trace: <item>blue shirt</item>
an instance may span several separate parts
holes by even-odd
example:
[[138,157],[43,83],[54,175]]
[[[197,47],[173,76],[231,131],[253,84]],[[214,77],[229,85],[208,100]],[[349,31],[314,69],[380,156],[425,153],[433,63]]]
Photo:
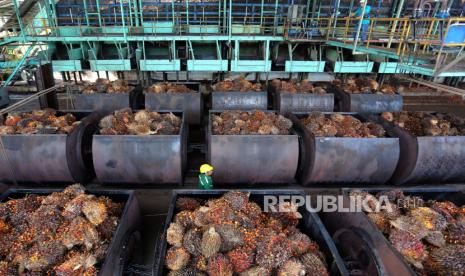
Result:
[[[368,18],[370,17],[369,15],[371,11],[371,6],[367,4],[365,7],[365,13],[364,18]],[[355,16],[357,17],[361,17],[362,15],[362,8],[360,7],[358,7],[355,12]],[[370,20],[368,19],[364,19],[362,22],[362,24],[370,24]]]

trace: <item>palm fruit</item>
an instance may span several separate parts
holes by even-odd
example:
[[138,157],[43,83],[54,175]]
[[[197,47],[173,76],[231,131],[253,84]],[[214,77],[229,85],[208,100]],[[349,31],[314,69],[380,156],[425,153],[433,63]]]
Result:
[[253,264],[255,255],[253,251],[253,250],[250,249],[246,247],[237,247],[237,248],[227,253],[227,255],[229,258],[232,264],[234,272],[239,273],[241,273],[245,271],[250,268]]
[[298,206],[288,202],[283,202],[285,203],[279,203],[278,207],[277,212],[272,212],[270,213],[272,217],[277,219],[287,226],[295,226],[298,224],[299,220],[302,216],[301,215],[298,211]]
[[294,257],[295,256],[299,256],[307,252],[311,249],[317,246],[308,236],[298,231],[294,233],[288,237],[292,244],[292,249]]
[[454,220],[455,215],[459,212],[459,208],[453,203],[449,201],[442,202],[436,201],[432,201],[434,202],[428,202],[430,206],[430,208],[437,212],[446,218],[447,222],[454,222],[455,218]]
[[194,225],[198,227],[202,227],[208,224],[208,222],[206,218],[206,214],[209,209],[208,207],[202,206],[200,207],[194,211],[193,216],[194,214]]
[[13,126],[0,126],[0,135],[8,135],[15,134],[15,127]]
[[175,115],[171,112],[170,113],[164,114],[163,113],[163,118],[172,125],[176,127],[180,127],[182,123],[182,122],[181,118]]
[[197,199],[193,198],[181,197],[176,200],[176,209],[180,211],[189,210],[189,211],[193,211],[198,208],[200,207],[200,203]]
[[201,254],[202,235],[200,230],[196,228],[190,228],[185,234],[183,238],[183,247],[191,254],[195,256],[197,256]]
[[445,232],[445,238],[448,243],[453,244],[458,244],[465,245],[465,222],[460,222],[462,223],[456,222],[458,223],[449,224]]
[[259,276],[270,275],[270,269],[263,267],[259,266],[255,266],[239,274],[241,276]]
[[276,120],[276,127],[280,130],[280,134],[284,135],[289,134],[289,132],[293,125],[292,121],[288,119],[281,115],[278,115],[278,117]]
[[181,225],[177,223],[171,223],[167,231],[167,242],[171,245],[179,247],[182,246],[184,234],[184,227]]
[[441,231],[445,229],[447,225],[447,221],[446,220],[443,216],[432,209],[427,207],[417,207],[419,208],[412,209],[409,214],[411,216],[417,221],[421,223],[421,225],[427,229],[433,231]]
[[13,264],[4,261],[0,261],[0,275],[10,276],[19,275],[18,270]]
[[185,210],[187,211],[182,211],[175,215],[174,222],[178,223],[184,227],[187,228],[193,226],[194,222],[193,223],[194,215],[192,211],[189,211]]
[[300,260],[303,265],[305,269],[306,275],[311,275],[328,276],[329,274],[326,268],[326,264],[325,263],[320,256],[313,252],[308,252],[300,257]]
[[272,230],[276,233],[280,233],[284,231],[285,227],[282,221],[270,216],[266,222],[265,223],[264,227]]
[[432,250],[429,255],[429,257],[424,263],[425,267],[425,271],[430,275],[446,276],[453,275],[465,275],[465,245],[448,245],[448,246]]
[[403,193],[403,191],[399,189],[392,189],[394,190],[384,191],[377,194],[378,199],[381,196],[386,196],[390,202],[397,202],[397,200],[400,200],[404,198],[405,196]]
[[187,267],[180,270],[170,271],[168,274],[168,276],[206,276],[206,274],[195,269],[196,268],[188,267]]
[[142,124],[135,123],[131,123],[127,125],[127,130],[128,134],[133,135],[150,135],[151,133],[151,131],[150,126]]
[[406,215],[405,216],[401,216],[396,219],[397,220],[390,221],[390,224],[395,228],[403,231],[407,231],[418,238],[419,239],[421,239],[427,235],[431,231],[424,226],[423,223],[417,220],[414,217]]
[[137,112],[134,114],[134,120],[136,123],[143,124],[149,124],[150,116],[149,117],[149,112],[145,111],[146,110],[142,110]]
[[171,247],[167,252],[165,260],[165,265],[171,270],[179,270],[187,266],[188,262],[189,264],[190,256],[189,254],[184,248],[180,247]]
[[220,253],[209,258],[208,259],[208,269],[207,271],[209,276],[232,276],[233,274],[233,270],[232,265],[228,257]]
[[211,227],[203,233],[201,244],[201,249],[202,255],[208,258],[214,255],[219,252],[221,245],[221,239],[220,235],[216,232],[214,227]]
[[209,223],[216,224],[220,224],[224,222],[231,221],[233,221],[235,218],[234,210],[232,209],[226,201],[216,201],[216,202],[209,206],[208,210],[205,213],[205,220]]
[[291,257],[292,253],[292,245],[290,241],[286,237],[278,235],[272,235],[267,237],[257,245],[257,249],[256,260],[257,264],[269,268],[276,268],[280,266]]
[[244,241],[244,235],[238,227],[237,227],[233,224],[218,224],[220,225],[215,225],[215,229],[219,234],[221,238],[222,241],[220,250],[222,251],[220,252],[226,252],[231,250],[238,246],[239,246],[243,245]]
[[260,206],[254,202],[248,202],[245,208],[245,209],[242,210],[247,216],[253,220],[260,220],[260,219],[262,215],[262,210]]
[[192,258],[191,265],[195,268],[200,271],[206,272],[208,268],[207,264],[208,260],[204,256],[200,255],[196,256],[195,256]]
[[380,212],[373,212],[371,213],[367,213],[367,215],[376,226],[384,233],[389,233],[390,228],[390,224],[388,219],[384,213]]
[[[306,275],[306,271],[304,266],[301,261],[298,260],[298,259],[292,258],[288,260],[279,268],[277,275],[280,276],[304,276]],[[309,275],[313,275],[315,274],[311,274]]]
[[82,211],[85,216],[90,222],[96,226],[97,226],[103,222],[107,217],[107,210],[105,204],[102,202],[100,202],[94,198],[93,198],[83,202],[82,209]]
[[389,239],[392,244],[404,257],[407,261],[414,266],[419,269],[423,269],[422,261],[425,259],[426,255],[424,246],[419,238],[408,232],[397,229],[394,229],[390,231]]
[[246,207],[247,202],[248,204],[250,193],[246,193],[238,191],[229,191],[222,197],[228,202],[232,209],[238,211]]
[[255,221],[248,216],[248,215],[241,211],[240,212],[236,212],[235,217],[235,223],[238,223],[239,226],[245,228],[250,229],[256,227],[256,226],[259,221]]

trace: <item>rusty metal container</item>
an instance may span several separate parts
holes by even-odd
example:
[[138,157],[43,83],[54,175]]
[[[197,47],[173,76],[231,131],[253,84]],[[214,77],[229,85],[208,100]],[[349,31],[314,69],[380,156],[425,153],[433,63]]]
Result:
[[[385,236],[372,221],[362,212],[323,212],[320,216],[325,226],[333,237],[338,233],[349,231],[365,241],[371,250],[371,254],[377,257],[377,263],[382,263],[383,273],[367,275],[384,275],[388,276],[409,275],[417,275],[405,260],[401,253],[396,250]],[[401,188],[402,192],[408,196],[420,196],[426,201],[430,200],[449,201],[453,202],[458,206],[465,204],[465,196],[464,192],[452,187],[443,187],[437,188],[422,187],[418,188]],[[344,196],[343,201],[343,206],[347,208],[350,204],[349,194],[351,190],[346,188],[341,190]],[[349,250],[353,251],[353,247],[350,249],[351,244],[339,243],[335,240],[338,250],[342,252]],[[374,194],[383,191],[387,191],[392,189],[365,188],[361,190]]]
[[[295,113],[289,115],[302,139],[300,154],[299,168],[297,173],[297,177],[302,185],[309,185],[319,183],[359,183],[382,184],[387,182],[393,174],[399,160],[400,151],[399,144],[399,140],[397,137],[375,138],[356,138],[334,137],[316,137],[300,122],[300,118],[308,115]],[[355,113],[344,113],[344,114],[357,116]]]
[[252,91],[242,92],[238,91],[220,92],[215,92],[215,91],[211,93],[212,99],[212,110],[242,110],[246,111],[251,110],[267,110],[268,106],[268,93],[265,91],[258,92]]
[[[378,267],[378,272],[366,274],[363,275],[384,276],[397,276],[399,275],[412,276],[416,275],[405,261],[403,257],[398,251],[394,249],[390,242],[385,238],[383,234],[373,222],[362,212],[321,212],[321,218],[329,233],[334,237],[336,245],[338,249],[344,257],[348,257],[347,251],[355,259],[365,260],[369,259],[374,260]],[[351,203],[348,196],[344,196],[342,206],[349,209]],[[364,250],[358,253],[355,248],[363,246]],[[357,242],[356,244],[345,242],[349,239],[353,242]]]
[[125,108],[137,109],[137,101],[140,96],[141,92],[141,87],[137,86],[132,89],[129,93],[106,93],[84,94],[80,93],[80,92],[73,94],[73,102],[75,110],[82,111],[99,111],[105,114],[113,112],[113,111]]
[[[187,133],[188,129],[183,115],[182,127],[179,134],[175,135],[149,135],[145,136],[131,135],[94,135],[92,147],[93,157],[93,163],[98,181],[104,184],[123,183],[139,184],[170,183],[182,183],[186,159]],[[175,115],[182,116],[179,112]]]
[[182,111],[185,115],[186,122],[189,124],[197,124],[197,125],[201,123],[203,108],[202,94],[199,91],[199,83],[188,83],[182,82],[174,84],[182,84],[196,91],[195,92],[187,93],[148,93],[144,89],[145,103],[145,108],[149,110],[158,111]]
[[392,95],[376,94],[353,94],[347,93],[343,91],[338,87],[334,85],[330,85],[330,91],[335,94],[336,99],[338,102],[338,107],[339,111],[344,112],[371,113],[391,112],[395,112],[402,111],[403,105],[403,97],[399,94]]
[[334,109],[334,94],[330,93],[325,94],[299,93],[291,93],[284,91],[279,91],[274,85],[270,85],[269,91],[273,100],[274,109],[278,110],[282,112],[309,112],[313,111],[332,112]]
[[297,169],[299,158],[299,136],[295,133],[287,135],[217,135],[213,134],[211,126],[211,114],[210,112],[208,132],[208,150],[207,161],[215,167],[213,179],[216,183],[225,184],[249,184],[268,183],[273,184],[277,183],[286,184],[295,182],[295,176]]
[[[41,108],[40,98],[37,98],[19,107],[15,108],[14,112],[15,111],[22,112],[26,112],[36,110],[40,110]],[[11,105],[24,99],[34,94],[35,93],[9,93],[9,104]]]
[[411,184],[430,183],[438,182],[443,183],[451,183],[465,181],[465,172],[464,168],[465,160],[465,136],[430,136],[416,137],[403,129],[385,121],[381,121],[388,132],[395,136],[399,137],[400,147],[401,151],[398,165],[391,179],[392,183],[398,185],[407,183]]
[[0,181],[16,182],[40,183],[49,182],[58,183],[62,182],[69,183],[84,183],[90,180],[93,176],[91,149],[92,136],[97,130],[97,125],[101,116],[97,113],[88,114],[84,113],[72,113],[79,119],[81,119],[81,124],[74,129],[70,134],[35,134],[27,135],[23,134],[7,135],[2,135],[1,137],[5,150],[0,153]]

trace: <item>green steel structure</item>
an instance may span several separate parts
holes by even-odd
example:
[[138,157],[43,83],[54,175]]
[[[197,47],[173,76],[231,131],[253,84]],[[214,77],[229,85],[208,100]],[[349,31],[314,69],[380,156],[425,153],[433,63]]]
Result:
[[[425,17],[412,17],[416,11],[409,1],[368,1],[374,11],[369,15],[351,16],[359,1],[350,0],[316,1],[308,0],[249,0],[243,1],[221,0],[217,1],[209,0],[184,1],[174,0],[54,0],[26,1],[20,6],[16,0],[12,0],[14,14],[1,30],[3,34],[0,46],[22,45],[39,47],[40,51],[32,51],[36,57],[34,62],[51,62],[55,72],[71,72],[88,70],[97,71],[177,72],[182,71],[219,72],[250,72],[265,73],[269,72],[302,73],[322,72],[349,73],[417,74],[434,77],[465,77],[465,68],[460,61],[465,57],[463,50],[465,43],[465,18],[461,17],[459,1],[450,1],[449,7],[453,16],[438,18],[439,5],[434,6]],[[17,60],[0,62],[0,68],[16,69],[21,65]],[[361,22],[370,21],[368,34],[362,32]]]

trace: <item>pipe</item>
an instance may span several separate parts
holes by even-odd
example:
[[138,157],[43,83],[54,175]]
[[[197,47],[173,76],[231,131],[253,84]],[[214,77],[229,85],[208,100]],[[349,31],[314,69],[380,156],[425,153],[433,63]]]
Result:
[[3,87],[7,87],[10,83],[19,70],[23,65],[31,51],[34,47],[34,45],[33,45],[29,47],[13,71],[8,78],[3,84]]
[[[393,36],[397,27],[398,20],[395,20],[392,27],[391,32],[391,36],[390,34],[389,41],[387,47],[388,48],[390,48],[392,44],[392,42]],[[396,15],[396,19],[400,18],[401,13],[404,5],[404,0],[401,0],[398,6],[397,12]]]
[[421,17],[421,15],[424,9],[425,4],[433,2],[441,2],[441,13],[445,12],[444,13],[448,11],[448,0],[416,0],[414,6],[414,17],[417,18]]
[[358,41],[360,34],[364,18],[365,14],[366,8],[367,3],[365,2],[366,3],[362,4],[362,12],[359,23],[358,22],[357,32],[354,41],[352,54],[356,54],[358,52],[356,52]]

